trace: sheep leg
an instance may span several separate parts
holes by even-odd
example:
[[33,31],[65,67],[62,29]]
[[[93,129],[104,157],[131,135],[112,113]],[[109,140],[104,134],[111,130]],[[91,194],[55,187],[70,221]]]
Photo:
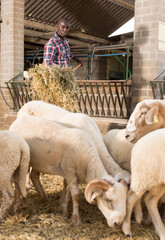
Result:
[[136,222],[139,224],[140,224],[143,218],[143,214],[141,204],[141,199],[137,200],[137,201],[134,206],[133,210]]
[[31,188],[32,187],[31,184],[30,177],[30,173],[32,168],[30,167],[29,166],[29,171],[26,177],[26,188]]
[[132,211],[135,204],[143,194],[145,192],[143,192],[138,195],[134,192],[131,189],[128,193],[127,203],[126,208],[126,216],[123,222],[122,226],[122,230],[124,234],[128,237],[130,237],[132,235],[131,230],[131,226],[130,226]]
[[15,215],[18,211],[18,210],[20,207],[22,200],[21,193],[18,185],[15,181],[15,192],[14,201],[11,208],[11,214]]
[[0,225],[3,221],[4,223],[5,217],[14,200],[14,194],[13,196],[10,192],[2,191],[2,202],[0,212]]
[[145,201],[146,205],[150,215],[155,228],[161,240],[165,240],[165,228],[160,216],[157,205],[159,200],[161,197],[165,192],[165,187],[161,186],[157,187],[156,187],[150,190],[150,192],[146,194],[144,201]]
[[30,177],[35,188],[39,195],[43,200],[47,200],[47,197],[43,189],[39,179],[40,173],[37,171],[33,169],[32,168],[30,175]]
[[61,196],[59,200],[59,204],[61,205],[65,198],[67,187],[67,183],[65,179],[63,179],[63,188]]
[[73,224],[75,227],[80,225],[81,221],[80,222],[79,211],[79,191],[77,183],[77,179],[75,176],[70,183],[68,183],[69,188],[71,193],[73,203],[73,207],[72,220]]
[[70,192],[69,186],[67,186],[65,191],[66,191],[64,198],[61,204],[61,209],[63,217],[68,217],[68,205],[71,197],[71,193]]

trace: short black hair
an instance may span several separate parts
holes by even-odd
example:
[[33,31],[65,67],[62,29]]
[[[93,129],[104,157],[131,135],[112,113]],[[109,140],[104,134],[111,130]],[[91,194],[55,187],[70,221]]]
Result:
[[64,21],[65,22],[70,23],[69,19],[62,17],[60,19],[59,17],[57,24],[59,24]]

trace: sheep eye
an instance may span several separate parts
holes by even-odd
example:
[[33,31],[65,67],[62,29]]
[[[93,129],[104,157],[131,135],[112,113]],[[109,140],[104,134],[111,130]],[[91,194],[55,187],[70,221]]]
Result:
[[108,202],[112,203],[112,200],[111,199],[107,199],[107,203]]
[[141,117],[145,116],[147,112],[142,112],[139,117]]

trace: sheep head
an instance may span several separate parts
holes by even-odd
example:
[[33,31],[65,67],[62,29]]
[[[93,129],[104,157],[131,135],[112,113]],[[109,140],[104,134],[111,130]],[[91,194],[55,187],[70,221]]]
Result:
[[126,127],[125,136],[128,141],[136,143],[138,139],[139,139],[148,133],[157,129],[162,128],[165,126],[165,114],[164,116],[165,108],[165,101],[163,100],[147,99],[149,100],[144,100],[138,103],[135,108],[131,115]]
[[85,190],[85,197],[88,202],[92,204],[96,202],[98,207],[105,217],[109,226],[112,227],[120,226],[121,225],[126,213],[126,203],[127,189],[127,185],[124,181],[120,180],[119,182],[113,182],[110,180],[105,179],[103,180],[95,180],[88,183]]

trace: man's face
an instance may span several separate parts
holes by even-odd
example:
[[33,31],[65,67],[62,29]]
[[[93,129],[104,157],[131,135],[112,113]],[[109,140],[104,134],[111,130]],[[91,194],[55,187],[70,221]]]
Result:
[[70,29],[70,23],[66,21],[62,21],[58,23],[57,27],[59,36],[64,37],[66,37]]

